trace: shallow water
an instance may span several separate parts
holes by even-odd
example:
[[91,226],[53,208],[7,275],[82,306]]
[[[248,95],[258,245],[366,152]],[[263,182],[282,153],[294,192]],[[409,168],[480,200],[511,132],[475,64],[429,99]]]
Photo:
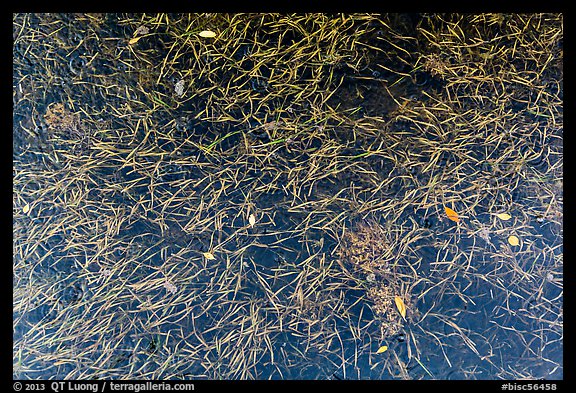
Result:
[[[262,132],[258,120],[251,124],[205,123],[194,118],[206,103],[190,99],[172,111],[157,103],[151,114],[132,110],[148,101],[146,73],[133,72],[135,65],[162,61],[169,54],[169,34],[142,41],[141,53],[125,48],[136,19],[112,14],[90,18],[67,15],[21,15],[14,16],[14,140],[15,249],[14,262],[14,378],[102,378],[129,375],[134,378],[317,379],[563,379],[562,167],[562,130],[550,128],[549,118],[529,114],[505,142],[465,128],[444,133],[406,120],[371,119],[399,109],[392,102],[408,96],[414,112],[435,104],[430,95],[443,93],[444,84],[427,74],[385,90],[380,79],[391,76],[383,71],[374,82],[362,79],[381,58],[362,72],[339,70],[345,81],[329,103],[341,109],[363,107],[351,117],[356,123],[318,125],[308,139]],[[337,260],[338,235],[364,222],[385,227],[391,263],[414,307],[399,333],[383,338],[380,319],[366,293],[372,284],[364,271],[345,261],[346,272]],[[81,110],[84,126],[74,131],[96,132],[84,141],[82,133],[67,133],[56,143],[43,115],[53,103],[70,101]],[[53,180],[71,187],[35,201],[30,214],[22,214],[22,200],[38,194]],[[465,213],[458,225],[444,217],[441,205],[432,198]],[[56,45],[26,37],[26,31],[54,32]],[[511,248],[506,240],[510,233],[520,233],[521,248]],[[492,207],[511,212],[511,221],[498,221]],[[248,210],[259,217],[254,228],[247,225]],[[416,32],[403,24],[394,27],[406,34]],[[533,131],[539,127],[549,128],[545,138]],[[247,140],[251,140],[253,156],[243,150]],[[42,244],[31,253],[28,239]],[[387,353],[375,354],[380,345],[389,345]],[[208,250],[216,255],[215,261],[201,256]],[[322,168],[313,180],[307,178],[314,168]],[[197,80],[198,87],[210,86],[211,80]],[[111,216],[104,209],[108,204],[118,210]],[[167,85],[157,84],[159,98],[164,93]],[[254,94],[263,94],[268,87],[258,85]],[[111,217],[122,222],[114,233]],[[95,359],[107,359],[95,369],[91,364]],[[79,144],[57,146],[68,138]],[[303,120],[293,130],[310,128]],[[98,154],[108,157],[94,167]],[[73,214],[76,205],[87,217]],[[96,138],[100,145],[83,145]],[[50,68],[52,76],[37,72]],[[48,293],[34,293],[35,285]],[[86,199],[73,204],[78,194]],[[246,153],[245,161],[233,160]]]

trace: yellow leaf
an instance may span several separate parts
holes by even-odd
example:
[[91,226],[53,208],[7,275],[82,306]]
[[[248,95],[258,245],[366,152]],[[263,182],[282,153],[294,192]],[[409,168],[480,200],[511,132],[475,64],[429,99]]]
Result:
[[509,244],[511,244],[513,246],[518,246],[519,244],[519,238],[513,235],[510,235],[508,239]]
[[386,352],[388,350],[388,346],[384,345],[385,346],[382,346],[378,349],[376,353],[378,354]]
[[215,257],[212,253],[208,252],[204,252],[203,255],[206,259],[210,260],[214,260],[215,258]]
[[398,310],[402,317],[405,319],[406,315],[406,307],[403,301],[400,296],[395,296],[395,303]]
[[512,216],[506,213],[499,213],[501,214],[496,214],[498,215],[496,216],[502,220],[506,221],[510,219],[511,217]]
[[142,36],[137,36],[139,37],[135,37],[129,40],[129,45],[132,45],[139,41]]
[[457,213],[453,210],[451,208],[445,207],[445,211],[448,218],[449,219],[453,221],[458,223],[459,221],[459,217]]
[[255,225],[256,221],[256,219],[254,214],[251,214],[249,217],[249,223],[252,228]]
[[207,38],[212,38],[216,36],[216,33],[212,31],[208,30],[204,30],[206,31],[201,31],[199,34],[200,37]]
[[23,206],[22,210],[24,214],[28,214],[30,210],[30,206],[29,204],[25,204],[27,205]]

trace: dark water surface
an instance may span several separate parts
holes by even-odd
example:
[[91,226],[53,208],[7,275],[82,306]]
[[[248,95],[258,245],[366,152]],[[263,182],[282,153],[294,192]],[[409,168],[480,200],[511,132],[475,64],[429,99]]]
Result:
[[[561,69],[515,60],[520,79],[542,72],[530,88],[505,86],[501,96],[474,96],[462,82],[462,97],[449,96],[460,87],[449,75],[440,78],[420,64],[437,47],[424,45],[424,30],[443,25],[437,15],[380,16],[384,24],[354,22],[369,30],[361,58],[347,58],[320,77],[304,66],[297,83],[304,87],[323,79],[337,93],[323,100],[286,95],[268,96],[287,57],[261,67],[251,53],[308,42],[297,34],[277,36],[272,23],[251,29],[253,41],[232,43],[225,63],[193,73],[199,63],[220,62],[216,51],[196,42],[197,32],[210,26],[193,26],[194,34],[181,33],[193,18],[181,15],[53,14],[19,14],[14,16],[13,76],[14,250],[13,378],[62,378],[387,379],[563,379],[562,132]],[[356,229],[359,222],[385,229],[381,252],[373,260],[387,260],[394,277],[378,272],[375,277],[409,298],[408,317],[394,333],[386,336],[368,289],[377,285],[362,268],[340,257],[344,232]],[[491,67],[490,76],[507,72],[489,53],[479,56],[472,47],[460,51],[479,62],[449,64],[469,82]],[[560,49],[542,44],[540,51],[561,50],[561,17],[532,15],[551,26],[538,34],[560,42]],[[446,218],[443,204],[463,213],[458,225]],[[150,29],[137,43],[128,44],[139,24]],[[445,26],[473,26],[476,20],[453,24],[461,18],[446,16]],[[181,79],[187,82],[182,98],[173,88]],[[318,123],[313,113],[319,110],[329,119]],[[518,247],[508,243],[510,234],[522,239]],[[513,217],[505,222],[495,215],[506,211]],[[247,221],[250,212],[258,218],[253,228]],[[500,36],[515,36],[503,24]],[[281,118],[283,126],[262,126]],[[512,26],[523,18],[508,14]],[[398,33],[392,40],[382,25]],[[502,110],[497,100],[511,100]],[[213,30],[229,31],[213,22]],[[53,111],[62,102],[65,112]],[[216,260],[201,255],[211,251]]]

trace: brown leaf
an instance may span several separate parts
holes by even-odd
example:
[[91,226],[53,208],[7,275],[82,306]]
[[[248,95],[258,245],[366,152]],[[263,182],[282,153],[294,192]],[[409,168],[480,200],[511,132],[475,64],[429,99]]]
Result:
[[147,26],[141,25],[135,30],[134,35],[135,36],[148,34],[149,32],[149,30]]

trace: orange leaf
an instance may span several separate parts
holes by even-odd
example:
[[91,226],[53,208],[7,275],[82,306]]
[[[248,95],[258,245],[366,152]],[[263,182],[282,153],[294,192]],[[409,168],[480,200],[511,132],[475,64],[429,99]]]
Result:
[[448,218],[449,219],[453,221],[458,223],[459,221],[459,217],[457,213],[453,210],[447,207],[445,207],[445,211]]

